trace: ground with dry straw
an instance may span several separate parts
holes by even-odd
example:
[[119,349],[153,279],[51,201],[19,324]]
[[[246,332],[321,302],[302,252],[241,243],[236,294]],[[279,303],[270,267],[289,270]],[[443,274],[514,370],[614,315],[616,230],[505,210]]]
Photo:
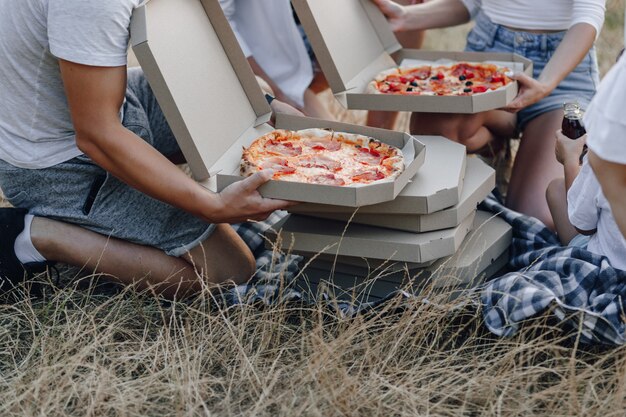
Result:
[[[224,308],[218,296],[207,292],[189,302],[169,303],[146,294],[104,286],[90,285],[89,278],[78,279],[75,270],[64,270],[60,286],[41,298],[0,305],[0,416],[118,415],[123,416],[169,415],[366,416],[549,415],[622,416],[626,407],[626,348],[585,347],[577,344],[576,329],[561,330],[545,316],[527,324],[514,338],[498,339],[482,328],[479,312],[473,303],[450,303],[442,294],[407,302],[389,303],[385,307],[351,319],[341,319],[332,314],[332,301],[311,307],[285,304],[272,307],[252,306]],[[622,44],[623,0],[610,0],[606,28],[598,43],[602,67],[606,71]],[[466,28],[432,32],[427,43],[429,47],[461,48],[462,35]],[[362,113],[335,110],[345,119],[362,120]]]

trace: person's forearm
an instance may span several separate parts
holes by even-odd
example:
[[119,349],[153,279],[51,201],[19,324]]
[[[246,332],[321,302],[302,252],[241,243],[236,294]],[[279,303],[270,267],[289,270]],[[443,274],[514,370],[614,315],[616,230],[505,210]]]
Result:
[[470,17],[469,11],[460,0],[435,0],[407,7],[408,14],[407,19],[407,26],[405,30],[422,30],[460,25],[469,21]]
[[626,236],[626,165],[618,164],[602,160],[591,151],[588,154],[589,161],[600,184],[603,192],[610,205],[614,217],[623,236]]
[[282,93],[280,89],[276,83],[269,76],[257,62],[254,57],[250,56],[247,59],[255,75],[260,78],[267,83],[272,90],[276,97]]
[[559,46],[539,77],[538,81],[546,86],[551,91],[558,86],[563,79],[578,66],[593,45],[596,35],[596,30],[592,25],[585,23],[579,23],[570,28],[561,42]]
[[77,142],[82,151],[86,154],[98,165],[122,181],[142,192],[154,198],[177,207],[210,222],[219,215],[221,209],[219,196],[205,189],[187,176],[164,156],[136,135],[121,125],[116,125],[100,133],[93,137],[77,136]]
[[567,161],[564,165],[564,172],[566,192],[568,192],[580,171],[580,164],[578,158],[574,161]]

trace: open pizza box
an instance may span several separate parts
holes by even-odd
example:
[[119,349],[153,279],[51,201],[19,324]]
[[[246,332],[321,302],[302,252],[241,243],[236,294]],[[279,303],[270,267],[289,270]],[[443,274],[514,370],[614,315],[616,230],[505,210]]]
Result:
[[403,49],[399,43],[381,11],[369,0],[291,0],[310,41],[320,65],[336,97],[348,109],[451,113],[475,113],[502,107],[510,103],[517,95],[518,87],[516,81],[497,90],[471,96],[409,96],[366,93],[367,85],[382,71],[397,67],[405,60],[431,61],[435,63],[441,60],[480,62],[496,62],[513,69],[519,69],[532,76],[532,61],[511,53],[488,53],[431,51]]
[[359,209],[353,214],[322,212],[305,214],[315,217],[374,226],[417,233],[421,233],[431,231],[455,227],[460,224],[463,219],[470,215],[495,187],[495,170],[476,157],[468,157],[465,178],[463,184],[463,189],[458,205],[430,214],[375,214],[361,213]]
[[[152,0],[135,10],[131,23],[131,43],[135,54],[148,80],[196,179],[208,188],[218,191],[241,179],[239,169],[243,147],[248,147],[256,138],[274,130],[269,124],[271,110],[217,0]],[[270,181],[259,189],[262,195],[273,198],[353,207],[393,200],[416,173],[425,159],[425,146],[408,134],[359,126],[284,115],[277,115],[276,128],[290,129],[325,128],[373,137],[402,149],[405,160],[405,171],[394,180],[382,181],[368,185],[344,187],[276,181]]]
[[449,256],[455,253],[472,227],[475,213],[474,211],[457,227],[449,229],[419,234],[376,227],[353,224],[348,225],[344,222],[320,219],[291,214],[266,233],[268,248],[276,245],[284,251],[327,254],[414,263],[423,263]]
[[[424,163],[415,176],[393,201],[373,205],[363,206],[358,209],[358,214],[402,215],[427,214],[437,212],[443,209],[451,207],[459,203],[466,169],[466,147],[439,136],[419,136],[419,140],[425,145],[427,150]],[[300,204],[289,208],[289,212],[301,214],[337,213],[351,215],[355,212],[353,208],[329,205],[313,204]],[[444,229],[444,225],[436,229]]]
[[404,264],[391,261],[372,265],[365,261],[361,266],[345,264],[342,257],[321,259],[314,256],[303,263],[306,267],[304,273],[313,286],[317,286],[321,280],[329,281],[346,293],[363,292],[375,298],[383,298],[397,289],[409,289],[413,294],[426,287],[430,289],[471,288],[488,279],[505,267],[509,259],[509,249],[512,238],[512,229],[508,223],[490,213],[478,211],[474,219],[473,230],[468,235],[458,251],[454,255],[437,261],[428,266],[414,268],[409,264]]

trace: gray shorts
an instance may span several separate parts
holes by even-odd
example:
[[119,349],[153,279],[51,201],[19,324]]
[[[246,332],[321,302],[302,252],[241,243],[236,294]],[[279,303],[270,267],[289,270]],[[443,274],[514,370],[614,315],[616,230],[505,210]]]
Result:
[[[152,198],[134,189],[112,176],[95,164],[84,154],[73,159],[49,168],[35,170],[18,168],[0,160],[0,187],[13,206],[28,209],[31,214],[75,224],[98,233],[139,244],[158,248],[173,256],[180,256],[207,239],[215,227],[179,209]],[[129,69],[128,74],[128,85],[124,107],[123,125],[146,141],[165,156],[177,154],[180,150],[155,98],[140,69]]]

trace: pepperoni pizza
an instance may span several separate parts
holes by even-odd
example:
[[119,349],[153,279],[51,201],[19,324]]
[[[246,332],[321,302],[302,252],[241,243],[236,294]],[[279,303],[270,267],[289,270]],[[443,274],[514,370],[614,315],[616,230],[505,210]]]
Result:
[[262,170],[270,169],[274,171],[273,179],[286,181],[339,186],[351,186],[396,178],[404,169],[403,154],[399,149],[369,137],[353,134],[336,132],[320,129],[308,129],[299,131],[275,130],[255,140],[249,147],[244,149],[240,169],[242,175],[246,177]]
[[426,96],[467,96],[482,93],[500,88],[509,84],[512,80],[505,74],[510,70],[493,64],[461,62],[451,65],[429,66],[428,65],[410,68],[396,68],[382,72],[368,85],[368,92],[376,94],[388,94]]

